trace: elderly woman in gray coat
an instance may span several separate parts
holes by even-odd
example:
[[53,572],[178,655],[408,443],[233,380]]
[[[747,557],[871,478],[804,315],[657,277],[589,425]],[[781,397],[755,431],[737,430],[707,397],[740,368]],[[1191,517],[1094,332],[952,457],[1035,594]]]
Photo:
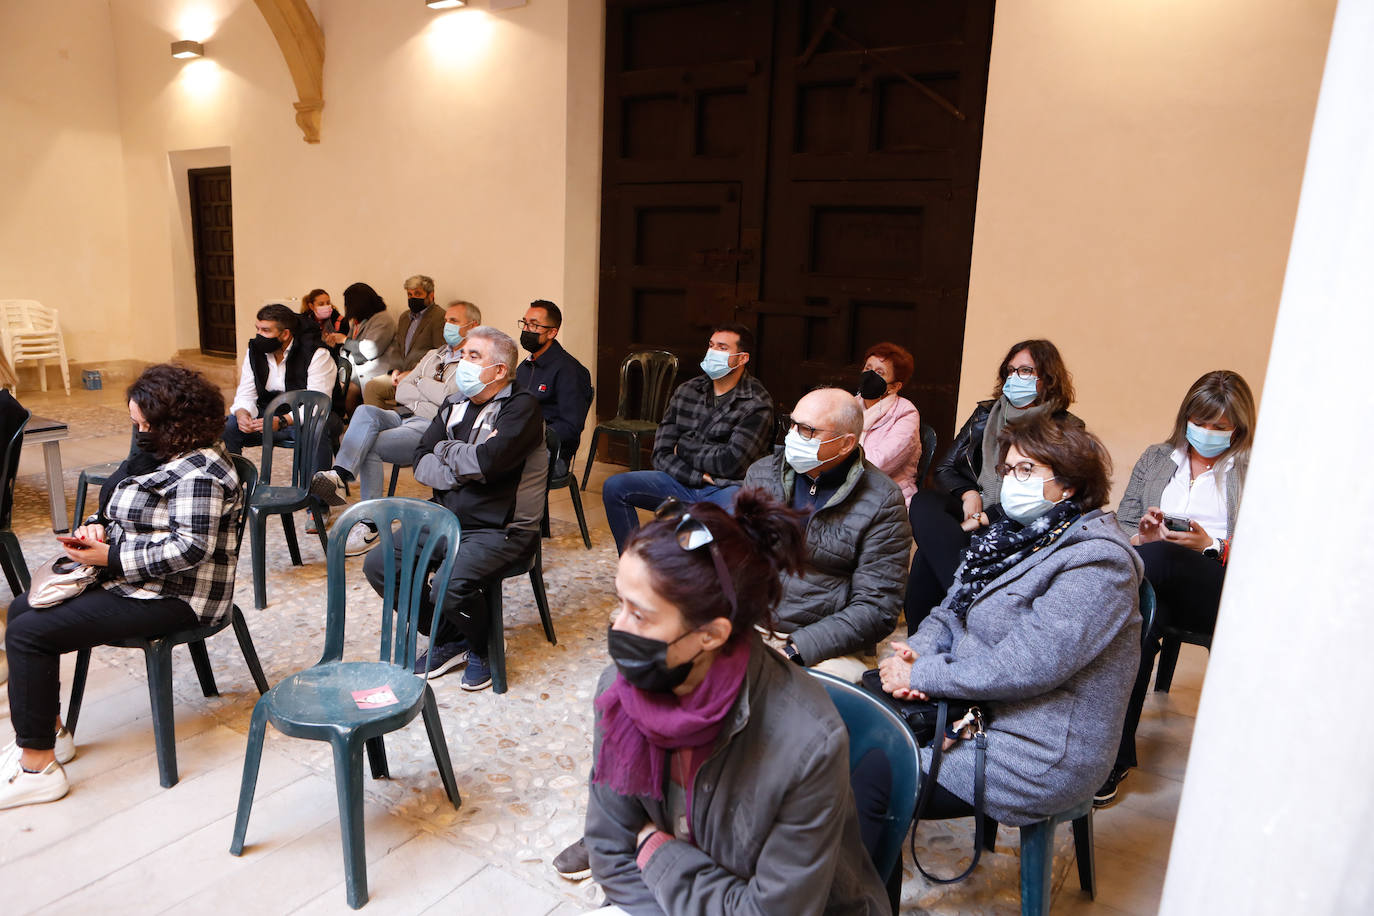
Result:
[[[883,688],[898,699],[952,698],[979,701],[988,717],[985,813],[1008,825],[1025,825],[1089,799],[1111,768],[1139,656],[1140,617],[1137,601],[1143,566],[1111,513],[1099,510],[1109,497],[1110,459],[1100,441],[1075,422],[1046,416],[1007,426],[1001,433],[1001,504],[1007,517],[975,536],[946,598],[881,667]],[[926,817],[937,818],[973,814],[975,752],[970,741],[958,741],[948,749]]]

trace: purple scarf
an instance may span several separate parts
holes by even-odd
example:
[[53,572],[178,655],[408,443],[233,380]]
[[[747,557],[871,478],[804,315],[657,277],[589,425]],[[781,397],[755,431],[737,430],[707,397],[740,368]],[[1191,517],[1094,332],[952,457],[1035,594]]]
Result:
[[727,647],[715,659],[701,684],[685,696],[642,691],[628,684],[618,673],[615,682],[595,701],[601,715],[602,740],[593,781],[623,795],[663,799],[664,775],[668,750],[708,746],[715,741],[742,688],[754,640],[746,637]]

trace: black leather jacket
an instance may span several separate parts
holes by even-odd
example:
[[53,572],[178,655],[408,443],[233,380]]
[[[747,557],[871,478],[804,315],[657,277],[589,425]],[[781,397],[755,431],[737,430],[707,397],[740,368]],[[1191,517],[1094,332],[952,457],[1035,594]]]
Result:
[[[982,469],[983,437],[994,400],[979,401],[970,417],[959,431],[948,453],[935,468],[935,479],[938,486],[957,497],[961,497],[965,492],[978,489],[978,479]],[[1082,421],[1067,410],[1059,410],[1054,415],[1055,419],[1070,418],[1082,426]]]

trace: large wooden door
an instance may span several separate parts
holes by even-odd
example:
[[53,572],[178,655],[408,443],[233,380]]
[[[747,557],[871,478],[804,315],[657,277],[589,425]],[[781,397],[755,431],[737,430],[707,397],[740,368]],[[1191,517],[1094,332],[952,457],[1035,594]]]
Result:
[[[752,367],[784,411],[815,384],[856,385],[864,349],[885,339],[907,346],[916,357],[916,371],[905,390],[947,444],[953,434],[961,357],[994,0],[940,3],[863,0],[609,0],[608,5],[601,269],[599,377],[610,380],[627,350],[653,346],[678,351],[687,378],[695,373],[711,323],[738,320],[754,328],[760,342]],[[615,385],[601,385],[598,415],[615,411]]]
[[235,301],[230,167],[188,169],[188,185],[190,201],[201,351],[208,353],[236,355]]

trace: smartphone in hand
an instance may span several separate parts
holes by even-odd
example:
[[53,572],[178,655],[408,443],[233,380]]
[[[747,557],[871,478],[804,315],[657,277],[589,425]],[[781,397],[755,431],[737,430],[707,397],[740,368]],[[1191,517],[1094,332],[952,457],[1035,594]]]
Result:
[[1164,526],[1169,530],[1177,532],[1187,532],[1191,530],[1191,520],[1185,517],[1166,515],[1164,517]]
[[84,540],[78,538],[62,535],[58,535],[56,540],[64,546],[77,549],[88,549],[94,546],[93,544]]

